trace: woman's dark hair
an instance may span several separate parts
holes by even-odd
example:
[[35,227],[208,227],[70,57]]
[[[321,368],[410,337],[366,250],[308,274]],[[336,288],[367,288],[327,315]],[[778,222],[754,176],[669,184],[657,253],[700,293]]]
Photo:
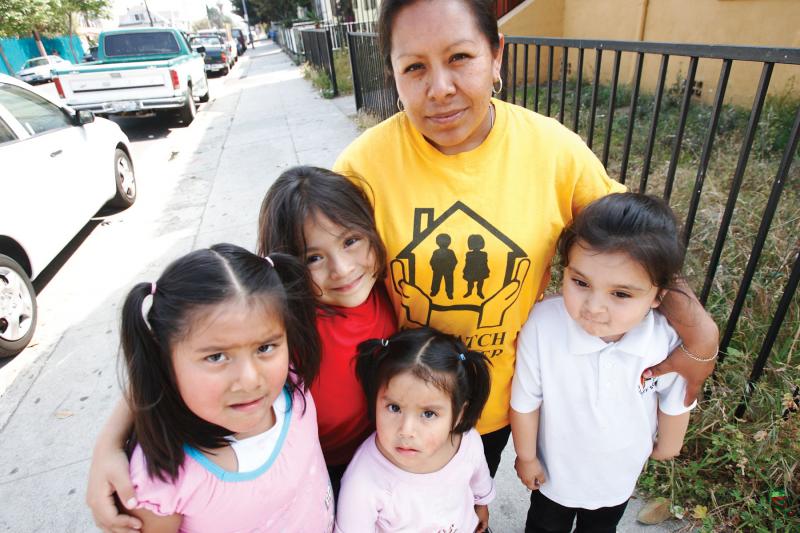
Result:
[[380,279],[385,275],[387,256],[383,242],[377,232],[372,204],[364,189],[370,186],[359,178],[352,178],[360,181],[363,187],[358,186],[345,176],[326,169],[309,166],[296,166],[283,172],[269,189],[262,203],[260,212],[257,251],[262,255],[266,250],[286,253],[305,261],[306,245],[303,229],[307,219],[321,214],[337,225],[362,233],[368,240],[378,266],[376,276]]
[[469,350],[458,338],[428,327],[403,330],[396,333],[388,339],[370,339],[359,344],[356,359],[356,374],[364,390],[371,419],[375,420],[375,410],[378,391],[397,375],[408,373],[442,390],[450,396],[453,410],[453,433],[463,433],[474,427],[478,420],[489,395],[491,381],[488,360],[484,354]]
[[661,199],[643,194],[628,192],[611,194],[594,201],[578,214],[570,225],[563,230],[557,245],[562,268],[568,266],[570,249],[576,244],[600,253],[625,253],[645,269],[654,285],[661,289],[675,289],[674,284],[681,274],[685,253],[675,217],[669,206]]
[[[128,377],[128,398],[134,419],[134,439],[142,448],[150,476],[174,480],[184,459],[183,444],[200,449],[218,448],[227,444],[225,438],[231,431],[201,419],[186,406],[179,392],[172,357],[172,348],[189,334],[197,315],[212,306],[243,299],[255,305],[266,305],[278,315],[283,322],[290,356],[290,373],[295,376],[287,379],[286,386],[291,393],[298,387],[306,388],[318,374],[320,362],[320,342],[315,326],[315,306],[306,267],[295,258],[284,254],[269,254],[271,262],[232,244],[218,244],[208,249],[196,250],[171,263],[155,283],[137,283],[127,296],[122,309],[121,340]],[[142,304],[152,293],[152,303],[145,317]]]
[[[382,0],[377,24],[378,30],[379,47],[384,61],[384,66],[389,76],[392,76],[391,49],[392,44],[393,26],[397,15],[401,10],[418,2],[425,1],[434,2],[438,0]],[[478,30],[487,40],[494,51],[498,50],[500,45],[496,14],[494,8],[494,2],[490,0],[460,0],[472,14]]]

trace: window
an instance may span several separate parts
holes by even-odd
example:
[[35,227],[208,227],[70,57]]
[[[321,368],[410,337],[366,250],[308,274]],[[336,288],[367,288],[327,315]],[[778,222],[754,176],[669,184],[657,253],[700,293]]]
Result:
[[69,119],[62,109],[34,93],[13,85],[0,85],[0,105],[4,106],[9,113],[22,124],[31,135],[38,134],[72,125]]
[[123,33],[108,35],[104,37],[104,51],[106,56],[130,56],[145,55],[168,54],[177,54],[180,50],[179,45],[173,33],[167,31],[159,32]]
[[14,134],[4,121],[0,118],[0,145],[15,140],[16,136]]

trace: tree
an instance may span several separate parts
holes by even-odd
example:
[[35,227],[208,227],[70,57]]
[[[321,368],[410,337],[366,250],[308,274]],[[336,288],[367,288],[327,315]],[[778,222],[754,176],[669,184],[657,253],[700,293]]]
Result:
[[[311,0],[247,0],[249,23],[254,24],[294,20],[297,16],[297,7],[303,7],[309,10],[314,9]],[[236,0],[233,4],[233,9],[238,15],[243,16],[244,12],[241,4],[241,0]]]
[[60,21],[65,24],[67,33],[69,37],[68,43],[75,63],[81,61],[77,56],[74,46],[73,39],[75,17],[80,14],[87,19],[94,18],[98,18],[106,15],[110,0],[53,0],[54,28],[60,25],[56,21]]

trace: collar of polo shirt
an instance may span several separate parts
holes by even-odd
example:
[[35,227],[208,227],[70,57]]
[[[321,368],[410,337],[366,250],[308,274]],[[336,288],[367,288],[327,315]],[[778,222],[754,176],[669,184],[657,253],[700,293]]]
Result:
[[639,357],[644,357],[647,353],[647,342],[650,338],[655,324],[653,310],[651,310],[639,324],[623,336],[619,341],[608,343],[604,341],[599,337],[593,336],[588,333],[576,322],[568,317],[569,334],[567,338],[569,352],[574,355],[586,355],[599,352],[612,346],[617,350]]

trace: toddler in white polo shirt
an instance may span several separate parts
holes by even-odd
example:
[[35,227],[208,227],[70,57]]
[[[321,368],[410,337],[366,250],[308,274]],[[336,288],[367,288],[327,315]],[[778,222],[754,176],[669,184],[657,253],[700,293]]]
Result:
[[576,530],[615,531],[647,458],[668,459],[680,453],[692,406],[683,406],[686,382],[676,372],[643,381],[642,372],[663,360],[682,341],[657,309],[666,290],[675,290],[685,254],[672,211],[662,200],[640,194],[622,193],[605,196],[586,207],[563,233],[557,243],[563,266],[562,295],[537,304],[519,335],[515,374],[513,378],[510,413],[518,476],[532,492],[525,532],[570,531],[577,516]]

